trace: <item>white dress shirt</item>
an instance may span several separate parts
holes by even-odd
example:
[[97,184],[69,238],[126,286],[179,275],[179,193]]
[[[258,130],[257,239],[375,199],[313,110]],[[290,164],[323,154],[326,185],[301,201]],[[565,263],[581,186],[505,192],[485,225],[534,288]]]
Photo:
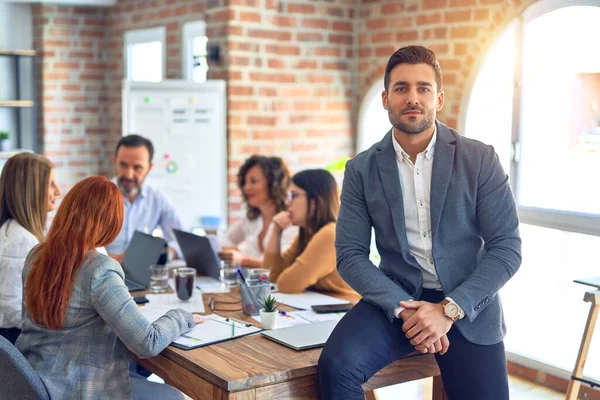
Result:
[[22,293],[23,289],[22,280],[22,273],[26,257],[33,247],[39,243],[36,237],[22,226],[16,221],[11,219],[5,222],[0,228],[0,328],[21,328],[22,320]]
[[[256,219],[252,220],[245,216],[239,221],[230,227],[227,232],[219,237],[219,242],[222,247],[236,247],[240,253],[246,256],[262,259],[263,253],[259,245],[259,236],[263,229],[263,216],[259,215]],[[283,230],[280,244],[282,253],[289,247],[299,232],[298,227],[291,226]],[[263,240],[262,249],[266,249],[272,230],[270,225]]]
[[[414,164],[409,155],[392,136],[392,140],[395,151],[404,206],[404,216],[407,238],[411,255],[415,257],[423,273],[423,288],[438,290],[442,289],[435,266],[432,250],[431,221],[430,193],[435,145],[437,134],[437,129],[434,124],[434,133],[426,149],[417,155]],[[404,309],[399,306],[395,311],[396,317]],[[459,306],[461,318],[465,314]]]

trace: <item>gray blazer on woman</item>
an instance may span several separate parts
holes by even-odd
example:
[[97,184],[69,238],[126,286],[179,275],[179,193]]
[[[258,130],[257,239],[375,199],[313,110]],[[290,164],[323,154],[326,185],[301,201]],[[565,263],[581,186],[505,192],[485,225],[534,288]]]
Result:
[[[22,333],[15,344],[39,374],[52,399],[132,399],[131,395],[126,347],[140,358],[154,357],[182,334],[194,327],[193,314],[183,310],[172,310],[152,324],[142,315],[124,283],[124,274],[119,262],[91,250],[75,278],[63,329],[56,330],[48,329],[35,323],[27,312],[24,304]],[[27,291],[25,284],[26,278],[36,254],[35,248],[27,258],[23,275],[24,286],[23,299]]]
[[[515,202],[506,176],[492,147],[471,139],[466,139],[436,120],[437,132],[430,193],[432,244],[436,270],[445,295],[450,297],[462,307],[467,317],[454,323],[464,337],[472,343],[488,345],[500,342],[506,333],[498,291],[519,268],[521,261],[521,241],[518,230],[519,222]],[[366,300],[381,307],[392,321],[398,301],[421,297],[423,281],[422,271],[417,261],[410,253],[405,226],[402,194],[391,130],[381,141],[346,164],[336,236],[337,265],[341,276]],[[370,241],[373,227],[381,262],[378,269],[369,261]]]

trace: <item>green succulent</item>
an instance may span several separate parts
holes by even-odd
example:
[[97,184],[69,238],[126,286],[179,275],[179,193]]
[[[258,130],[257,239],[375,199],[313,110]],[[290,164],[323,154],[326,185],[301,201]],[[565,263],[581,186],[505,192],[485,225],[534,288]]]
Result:
[[0,140],[5,140],[9,139],[9,133],[6,131],[0,131]]
[[261,298],[261,304],[265,312],[272,312],[277,311],[278,307],[276,305],[277,299],[274,295],[269,295],[269,296],[265,298],[265,297]]

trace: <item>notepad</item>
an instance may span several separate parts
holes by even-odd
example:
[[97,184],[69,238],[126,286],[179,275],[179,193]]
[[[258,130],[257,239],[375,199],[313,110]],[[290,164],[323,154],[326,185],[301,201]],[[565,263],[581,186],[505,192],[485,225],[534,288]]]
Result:
[[275,296],[278,302],[299,309],[310,310],[313,305],[323,305],[344,304],[348,301],[311,291],[305,291],[304,293],[296,294],[291,294],[277,293]]
[[260,332],[261,329],[251,324],[242,321],[229,319],[211,313],[211,315],[203,316],[204,322],[195,326],[193,329],[183,335],[172,343],[173,346],[186,350],[192,349],[241,337],[255,333]]

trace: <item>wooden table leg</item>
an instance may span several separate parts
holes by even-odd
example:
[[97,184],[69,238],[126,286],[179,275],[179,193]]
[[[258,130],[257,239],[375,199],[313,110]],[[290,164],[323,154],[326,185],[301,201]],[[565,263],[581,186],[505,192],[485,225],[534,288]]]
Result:
[[433,387],[432,400],[448,400],[448,399],[445,392],[441,375],[438,375],[433,377]]
[[[583,375],[583,371],[587,356],[590,346],[593,333],[600,309],[600,304],[596,300],[600,295],[600,291],[586,293],[585,301],[591,301],[592,302],[586,325],[584,331],[578,355],[572,376],[581,378]],[[571,379],[569,383],[566,395],[566,400],[577,400],[578,395],[581,384],[581,382],[573,379]]]
[[366,400],[377,400],[378,398],[374,390],[369,390],[371,391],[367,391],[364,393],[365,399]]

